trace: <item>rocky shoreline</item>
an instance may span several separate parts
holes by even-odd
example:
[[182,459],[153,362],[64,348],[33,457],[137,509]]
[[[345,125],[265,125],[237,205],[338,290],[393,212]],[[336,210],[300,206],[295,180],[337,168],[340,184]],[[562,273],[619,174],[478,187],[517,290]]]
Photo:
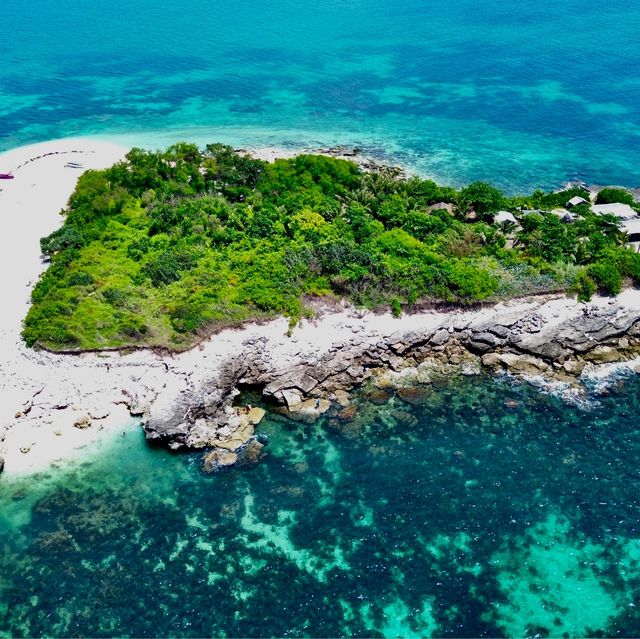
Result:
[[82,441],[82,437],[99,437],[102,430],[119,430],[128,416],[140,418],[148,440],[176,450],[203,450],[203,468],[210,472],[229,466],[255,463],[263,456],[263,443],[256,429],[265,412],[260,408],[236,404],[243,389],[259,392],[275,411],[308,424],[323,416],[348,421],[354,417],[351,393],[367,384],[383,399],[390,387],[409,397],[417,385],[428,385],[444,375],[460,373],[505,372],[526,379],[535,378],[579,390],[581,374],[615,362],[628,362],[630,370],[640,371],[640,291],[628,289],[615,299],[597,298],[587,304],[559,295],[521,299],[473,309],[425,310],[397,318],[347,307],[316,307],[316,319],[304,321],[289,334],[286,318],[222,331],[190,351],[172,355],[149,352],[58,355],[21,348],[15,361],[0,363],[0,369],[12,368],[16,414],[5,426],[4,449],[11,460],[55,448],[60,440]]
[[588,304],[579,304],[564,297],[514,301],[478,311],[433,312],[406,317],[406,323],[415,325],[404,330],[401,320],[384,322],[386,330],[373,330],[363,322],[351,322],[350,335],[338,334],[332,340],[329,333],[324,350],[298,340],[298,346],[286,352],[267,336],[249,337],[242,342],[240,350],[233,353],[204,379],[192,380],[172,401],[150,404],[143,423],[148,439],[174,448],[207,449],[205,468],[213,470],[260,457],[262,444],[254,433],[260,418],[255,409],[233,405],[240,391],[247,388],[257,391],[279,412],[299,421],[312,422],[325,415],[349,420],[353,415],[350,393],[368,382],[380,389],[391,387],[402,389],[414,384],[428,384],[437,377],[459,371],[472,374],[485,369],[493,372],[504,371],[522,378],[540,377],[549,382],[559,382],[576,387],[583,370],[614,362],[631,361],[640,354],[640,308],[638,292],[627,291],[616,300],[600,299]]

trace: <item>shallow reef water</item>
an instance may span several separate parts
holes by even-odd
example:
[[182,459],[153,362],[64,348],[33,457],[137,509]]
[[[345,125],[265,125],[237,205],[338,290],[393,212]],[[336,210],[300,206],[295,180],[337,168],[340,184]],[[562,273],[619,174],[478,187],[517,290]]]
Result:
[[385,404],[370,402],[362,392],[353,418],[300,425],[270,412],[259,428],[269,439],[268,456],[255,467],[208,476],[201,472],[199,454],[174,454],[145,445],[142,432],[121,437],[95,458],[39,476],[0,482],[0,636],[373,636],[396,637],[451,636],[637,636],[640,628],[637,594],[640,583],[640,511],[638,503],[640,440],[640,380],[623,378],[581,407],[506,379],[463,377],[393,395]]
[[30,142],[75,135],[113,136],[125,144],[162,147],[184,138],[203,144],[218,141],[240,146],[313,147],[336,144],[353,145],[439,181],[459,185],[482,178],[512,192],[556,188],[569,179],[637,187],[640,158],[640,50],[637,44],[640,6],[631,0],[567,0],[560,2],[505,2],[501,0],[406,0],[400,4],[382,0],[317,2],[313,0],[212,0],[208,1],[88,0],[63,4],[56,0],[37,0],[25,12],[23,2],[3,2],[1,18],[3,34],[0,43],[0,152]]

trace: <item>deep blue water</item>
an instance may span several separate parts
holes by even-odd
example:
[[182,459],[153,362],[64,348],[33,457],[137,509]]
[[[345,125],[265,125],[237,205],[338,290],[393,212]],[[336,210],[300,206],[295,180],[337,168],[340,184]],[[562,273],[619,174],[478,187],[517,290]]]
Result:
[[34,0],[3,3],[0,15],[0,151],[33,141],[80,134],[116,135],[125,142],[155,146],[183,138],[203,142],[219,140],[242,145],[298,145],[342,142],[389,154],[418,171],[455,184],[486,178],[512,191],[555,186],[572,177],[595,183],[640,184],[640,5],[632,0],[565,0],[549,2],[506,2],[499,0],[408,0],[399,4],[388,0],[276,0],[229,0],[201,2],[182,0]]
[[81,465],[21,481],[0,480],[0,636],[264,636],[355,637],[639,636],[640,632],[640,426],[640,380],[619,381],[609,392],[579,409],[530,386],[514,385],[503,379],[464,378],[417,389],[410,404],[396,396],[383,407],[363,400],[353,421],[326,420],[313,426],[298,425],[270,413],[258,429],[270,438],[267,457],[256,467],[207,477],[201,472],[199,454],[178,455],[145,446],[141,429],[117,440]]

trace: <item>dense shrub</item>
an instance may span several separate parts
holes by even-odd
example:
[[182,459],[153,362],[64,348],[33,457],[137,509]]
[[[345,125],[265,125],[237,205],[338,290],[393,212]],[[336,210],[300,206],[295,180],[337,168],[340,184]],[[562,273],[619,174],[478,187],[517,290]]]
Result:
[[578,301],[585,302],[590,301],[597,288],[595,283],[584,268],[577,275],[572,288],[577,294]]
[[597,204],[623,203],[632,206],[638,206],[630,193],[622,189],[612,188],[605,188],[598,192],[596,199]]
[[[63,227],[42,240],[42,251],[52,262],[33,290],[31,306],[23,330],[27,344],[63,348],[93,348],[139,344],[186,347],[208,327],[237,324],[247,319],[285,314],[295,321],[304,315],[304,296],[343,296],[360,306],[390,308],[396,316],[407,306],[438,300],[464,304],[538,292],[573,289],[585,300],[597,287],[611,295],[620,290],[623,277],[640,284],[640,256],[621,247],[625,240],[614,217],[594,215],[587,206],[573,208],[578,219],[568,225],[552,214],[519,216],[520,227],[502,229],[490,222],[494,212],[502,207],[537,206],[543,209],[561,205],[582,190],[508,198],[492,186],[478,181],[458,191],[419,178],[399,179],[391,170],[363,174],[354,163],[322,156],[304,155],[268,164],[234,152],[230,147],[214,143],[201,150],[193,144],[177,143],[161,153],[132,149],[125,160],[106,170],[83,173],[69,202]],[[454,202],[458,216],[429,206],[437,202]],[[474,222],[463,215],[471,208],[477,213]]]
[[621,291],[622,285],[622,274],[617,264],[612,260],[603,260],[590,265],[588,269],[588,273],[598,286],[599,290],[608,295],[616,295]]

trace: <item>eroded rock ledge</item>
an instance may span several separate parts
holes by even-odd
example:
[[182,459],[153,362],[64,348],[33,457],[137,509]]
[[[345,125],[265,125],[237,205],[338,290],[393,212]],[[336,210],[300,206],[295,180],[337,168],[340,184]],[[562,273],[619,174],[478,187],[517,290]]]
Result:
[[432,312],[407,316],[398,320],[382,316],[353,317],[351,322],[335,322],[328,314],[315,325],[299,329],[299,337],[254,335],[242,341],[240,346],[217,366],[203,370],[170,400],[152,404],[143,424],[148,438],[175,448],[210,448],[204,464],[210,471],[239,462],[256,461],[261,455],[262,444],[255,436],[255,426],[263,415],[254,409],[233,405],[242,387],[253,387],[280,412],[309,423],[330,412],[348,417],[351,391],[370,379],[379,387],[429,382],[433,375],[456,369],[506,371],[518,376],[538,376],[574,384],[587,366],[630,360],[640,354],[640,297],[636,291],[626,291],[617,300],[599,299],[585,305],[566,298],[520,300],[474,311]]

